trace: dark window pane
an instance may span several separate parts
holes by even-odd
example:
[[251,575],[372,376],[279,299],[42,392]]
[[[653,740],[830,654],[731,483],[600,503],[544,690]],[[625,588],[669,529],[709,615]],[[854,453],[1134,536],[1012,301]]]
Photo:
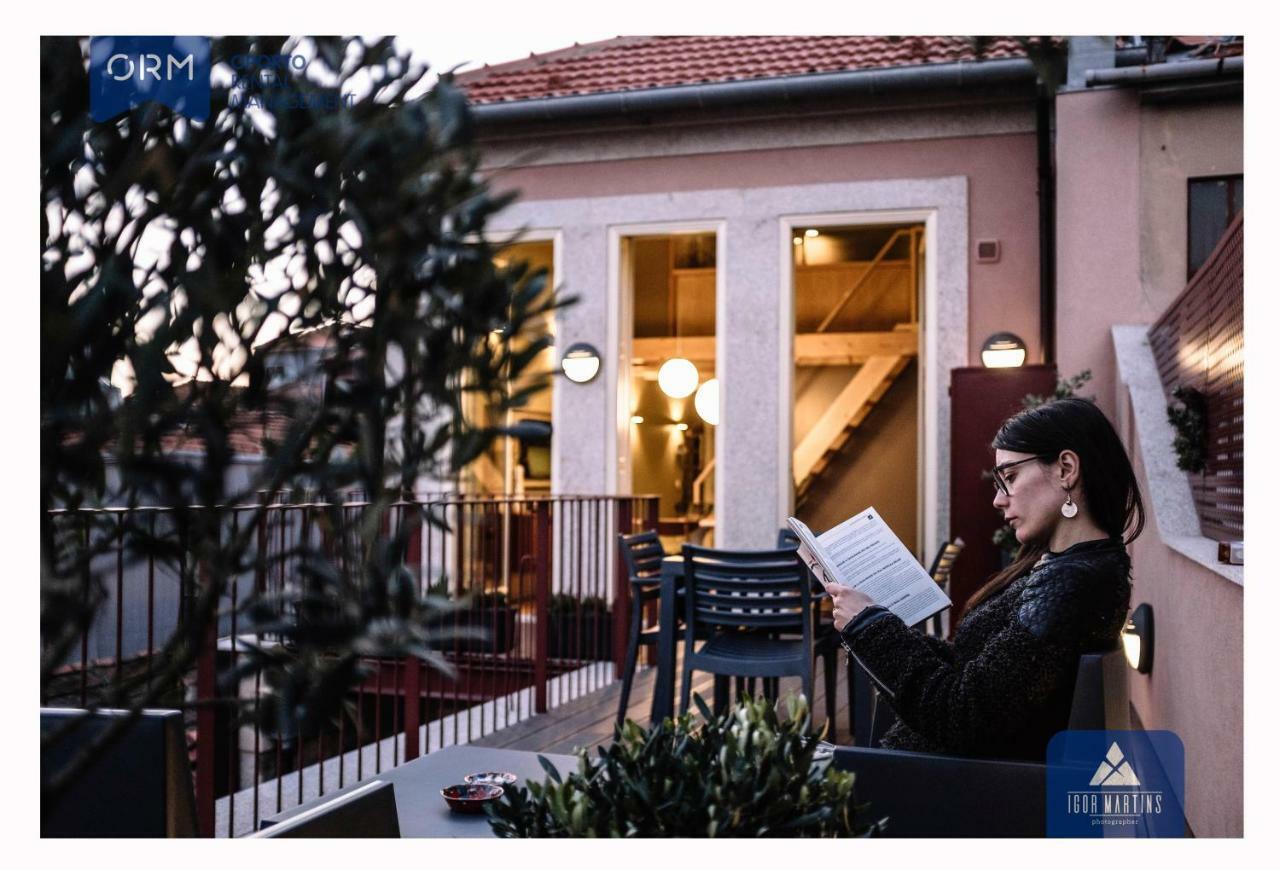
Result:
[[1188,180],[1188,280],[1203,265],[1243,202],[1243,178]]

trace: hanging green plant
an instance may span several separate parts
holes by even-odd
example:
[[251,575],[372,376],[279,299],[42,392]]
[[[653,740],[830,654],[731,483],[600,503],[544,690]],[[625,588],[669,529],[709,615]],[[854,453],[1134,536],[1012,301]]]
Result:
[[1207,459],[1208,423],[1207,400],[1199,390],[1184,385],[1174,389],[1173,394],[1177,404],[1171,402],[1167,408],[1168,418],[1176,432],[1173,446],[1177,456],[1177,464],[1180,469],[1190,472],[1200,472],[1205,470]]

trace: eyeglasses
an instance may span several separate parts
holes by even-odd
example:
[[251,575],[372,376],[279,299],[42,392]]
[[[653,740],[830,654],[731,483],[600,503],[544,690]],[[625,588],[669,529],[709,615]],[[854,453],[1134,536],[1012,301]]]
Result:
[[1042,458],[1038,456],[1033,456],[1028,458],[995,466],[991,472],[995,489],[1006,496],[1010,495],[1007,482],[1003,476],[1005,471],[1016,466]]

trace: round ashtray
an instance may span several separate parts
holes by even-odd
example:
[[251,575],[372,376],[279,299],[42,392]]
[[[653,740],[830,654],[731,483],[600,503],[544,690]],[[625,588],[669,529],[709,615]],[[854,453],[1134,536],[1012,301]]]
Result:
[[508,772],[494,771],[486,771],[466,775],[463,779],[465,783],[472,784],[491,784],[505,787],[514,784],[518,778],[516,774]]
[[448,786],[440,791],[442,795],[452,810],[463,813],[482,813],[485,804],[502,796],[505,791],[501,786],[489,783],[467,783]]

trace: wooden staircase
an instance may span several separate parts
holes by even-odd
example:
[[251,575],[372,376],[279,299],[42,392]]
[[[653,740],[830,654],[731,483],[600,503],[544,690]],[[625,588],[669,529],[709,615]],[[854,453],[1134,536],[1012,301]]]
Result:
[[[793,473],[798,504],[814,481],[828,466],[832,458],[846,445],[855,429],[862,424],[873,408],[915,356],[914,352],[870,356],[816,423],[804,436],[793,455]],[[905,325],[907,329],[914,330],[914,325]]]

